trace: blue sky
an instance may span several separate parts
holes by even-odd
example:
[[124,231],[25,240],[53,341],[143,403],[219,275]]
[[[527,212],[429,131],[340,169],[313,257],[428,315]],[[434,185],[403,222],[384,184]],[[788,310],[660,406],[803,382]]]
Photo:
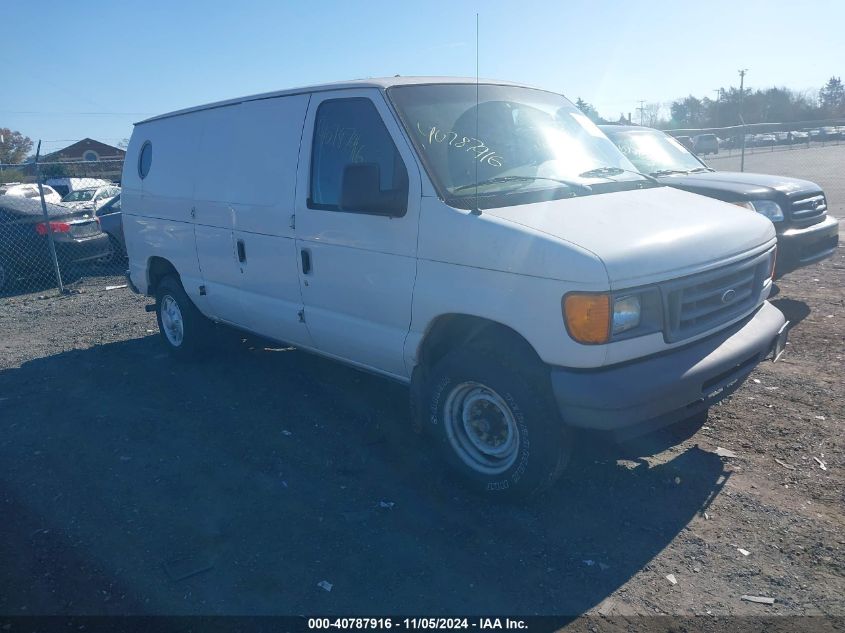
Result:
[[753,88],[777,85],[801,90],[818,88],[832,75],[845,75],[845,1],[808,0],[803,3],[748,0],[682,2],[515,1],[452,2],[319,2],[181,0],[85,1],[40,0],[10,3],[4,9],[4,64],[0,125],[46,141],[47,152],[87,135],[113,144],[130,135],[132,122],[153,114],[230,97],[321,82],[382,75],[475,75],[475,12],[480,14],[480,76],[526,82],[594,103],[605,117],[635,111],[638,99],[661,103],[690,93],[711,96],[718,86],[738,85],[737,69],[749,68],[745,84]]

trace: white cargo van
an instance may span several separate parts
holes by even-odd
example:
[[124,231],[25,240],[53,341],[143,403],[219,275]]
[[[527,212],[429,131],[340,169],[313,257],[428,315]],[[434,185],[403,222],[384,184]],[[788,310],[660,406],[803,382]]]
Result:
[[163,342],[178,355],[201,347],[209,322],[226,324],[309,350],[409,384],[415,420],[441,441],[445,455],[481,489],[497,494],[528,494],[548,486],[567,464],[573,426],[635,434],[695,416],[736,389],[761,360],[782,350],[786,333],[784,316],[768,302],[777,241],[771,222],[756,213],[738,214],[735,206],[663,186],[639,172],[589,120],[559,94],[508,83],[442,78],[393,78],[333,84],[257,95],[166,114],[135,125],[124,166],[122,204],[131,285],[154,298]]

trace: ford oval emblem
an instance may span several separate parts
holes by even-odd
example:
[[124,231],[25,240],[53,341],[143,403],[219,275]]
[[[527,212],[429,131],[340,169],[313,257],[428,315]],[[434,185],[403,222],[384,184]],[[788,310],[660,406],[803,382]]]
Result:
[[730,304],[735,298],[737,292],[733,289],[729,289],[722,294],[721,298],[722,304]]

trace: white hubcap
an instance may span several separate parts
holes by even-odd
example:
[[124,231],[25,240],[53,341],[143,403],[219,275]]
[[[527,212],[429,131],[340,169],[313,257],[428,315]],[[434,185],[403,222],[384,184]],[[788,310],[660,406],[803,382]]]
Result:
[[177,302],[171,295],[165,295],[161,301],[160,309],[161,321],[164,335],[172,346],[178,347],[182,344],[184,336],[184,326],[182,314]]

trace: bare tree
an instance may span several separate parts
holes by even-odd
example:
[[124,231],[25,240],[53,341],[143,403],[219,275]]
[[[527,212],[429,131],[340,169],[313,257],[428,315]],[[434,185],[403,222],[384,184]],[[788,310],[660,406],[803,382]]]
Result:
[[660,118],[660,114],[663,106],[657,102],[651,102],[643,105],[642,109],[644,125],[651,127],[656,127]]

